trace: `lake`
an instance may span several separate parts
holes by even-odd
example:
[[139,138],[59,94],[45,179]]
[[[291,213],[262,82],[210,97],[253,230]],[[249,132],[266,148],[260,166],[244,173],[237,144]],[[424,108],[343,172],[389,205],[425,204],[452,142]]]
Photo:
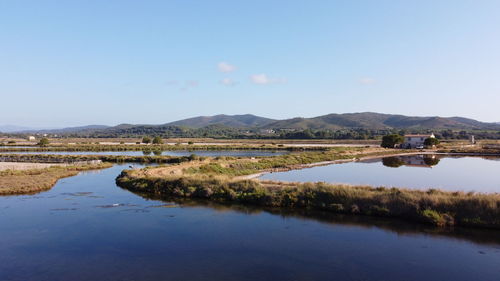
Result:
[[77,176],[60,180],[52,190],[34,195],[0,197],[0,280],[52,280],[253,280],[437,280],[497,280],[500,275],[500,231],[469,229],[439,229],[398,220],[336,215],[320,212],[268,210],[234,205],[221,205],[200,201],[160,201],[123,190],[115,185],[115,178],[128,164],[99,171],[84,172]]
[[161,155],[174,156],[190,156],[191,154],[195,154],[199,156],[214,157],[220,156],[243,157],[272,156],[282,155],[290,152],[285,151],[252,150],[194,150],[190,151],[186,150],[175,150],[171,151],[97,151],[42,151],[4,152],[0,152],[0,154],[40,154],[63,155],[109,155],[132,156],[157,156]]
[[333,183],[343,183],[347,184],[413,188],[420,189],[437,188],[450,191],[500,192],[500,157],[454,157],[443,155],[413,155],[409,156],[378,158],[371,160],[315,167],[306,169],[266,174],[261,179],[304,182],[312,182],[323,181]]

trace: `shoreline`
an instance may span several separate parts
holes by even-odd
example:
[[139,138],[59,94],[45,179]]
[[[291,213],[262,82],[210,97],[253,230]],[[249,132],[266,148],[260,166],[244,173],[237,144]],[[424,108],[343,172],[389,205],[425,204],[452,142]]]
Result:
[[[408,152],[393,150],[357,150],[353,149],[329,154],[305,152],[294,156],[280,156],[258,159],[241,159],[230,161],[208,159],[175,165],[148,169],[125,170],[115,179],[118,185],[131,191],[154,194],[167,198],[175,197],[188,198],[197,198],[222,202],[233,202],[263,206],[285,208],[309,208],[329,211],[335,213],[358,214],[362,215],[395,217],[442,227],[455,225],[460,226],[500,229],[500,193],[472,193],[445,191],[436,189],[422,190],[415,190],[404,188],[389,188],[364,185],[352,185],[317,182],[295,182],[264,180],[258,178],[269,172],[284,171],[388,157],[392,157],[408,155],[435,154],[435,151],[414,151]],[[452,153],[440,153],[440,155],[465,155]],[[321,161],[328,158],[336,160]],[[259,169],[254,173],[244,174]]]
[[[460,155],[453,153],[436,153],[428,151],[423,152],[410,152],[406,153],[392,154],[372,156],[368,156],[359,158],[345,159],[341,159],[329,161],[325,161],[307,164],[303,164],[297,167],[293,167],[280,169],[269,171],[265,171],[249,175],[239,177],[234,179],[239,179],[243,180],[248,179],[257,179],[268,173],[280,172],[284,172],[294,170],[298,170],[316,167],[321,166],[326,166],[330,165],[357,162],[374,159],[381,159],[387,157],[394,157],[412,155],[429,155],[433,154],[444,155]],[[478,156],[485,156],[483,155],[475,155]],[[463,156],[468,156],[467,154]],[[498,156],[500,157],[500,153]]]
[[15,170],[6,170],[0,171],[0,196],[18,195],[33,194],[49,190],[61,179],[68,177],[75,176],[84,171],[105,169],[114,166],[110,163],[99,163],[101,164],[78,165],[53,166],[39,169]]

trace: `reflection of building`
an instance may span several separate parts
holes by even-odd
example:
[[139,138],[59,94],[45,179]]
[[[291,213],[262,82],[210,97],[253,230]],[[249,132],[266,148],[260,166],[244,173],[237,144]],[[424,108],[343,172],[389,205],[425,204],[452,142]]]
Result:
[[396,168],[402,166],[414,167],[418,167],[431,168],[439,163],[440,159],[435,155],[410,155],[406,156],[387,157],[382,159],[383,165],[385,166],[392,167]]
[[430,133],[432,134],[409,134],[404,136],[404,143],[400,146],[403,148],[423,148],[425,140],[425,139],[430,138],[435,138],[434,134]]

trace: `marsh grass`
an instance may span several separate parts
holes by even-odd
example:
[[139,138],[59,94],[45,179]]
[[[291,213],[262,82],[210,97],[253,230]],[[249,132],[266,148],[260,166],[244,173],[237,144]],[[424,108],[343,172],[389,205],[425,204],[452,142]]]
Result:
[[111,167],[113,165],[109,163],[100,163],[102,164],[89,165],[67,166],[57,166],[41,169],[19,170],[8,170],[0,171],[0,195],[29,194],[40,192],[50,189],[59,179],[76,175],[82,171],[102,169]]
[[170,156],[137,156],[115,155],[67,155],[45,154],[0,154],[0,158],[14,162],[39,162],[60,163],[82,161],[100,160],[105,162],[122,163],[128,162],[143,163],[179,163],[193,160],[194,159],[200,159],[200,157],[194,156],[184,156],[180,157]]
[[[388,151],[357,149],[339,149],[325,152],[309,152],[251,159],[241,159],[223,158],[199,160],[166,167],[123,171],[117,179],[117,184],[133,191],[158,195],[164,197],[202,198],[216,201],[249,204],[269,207],[302,208],[324,210],[329,212],[377,216],[396,217],[439,226],[450,226],[454,225],[479,227],[500,228],[500,194],[481,194],[457,192],[449,192],[433,189],[426,191],[413,190],[402,188],[393,188],[362,186],[338,185],[323,183],[294,183],[252,180],[238,177],[266,171],[301,168],[308,164],[328,161],[387,155]],[[388,153],[399,153],[391,149]]]
[[136,151],[151,150],[170,151],[187,150],[191,151],[204,150],[216,151],[225,150],[252,150],[275,151],[324,151],[330,149],[325,147],[312,147],[308,146],[300,147],[287,147],[269,144],[259,144],[223,145],[183,144],[172,145],[166,144],[142,144],[134,145],[120,144],[115,145],[93,144],[76,144],[74,145],[50,145],[42,147],[38,147],[34,146],[29,148],[9,147],[8,146],[0,148],[0,152],[5,152],[42,151],[93,151],[97,152],[102,151]]
[[170,197],[199,198],[223,202],[231,202],[270,207],[301,208],[324,210],[336,213],[354,214],[402,218],[438,226],[451,226],[455,225],[481,227],[500,228],[500,194],[478,194],[458,192],[448,192],[436,190],[422,191],[399,188],[377,188],[366,186],[335,185],[323,183],[289,183],[253,180],[234,180],[228,176],[219,176],[200,174],[185,176],[139,177],[131,171],[124,171],[117,179],[117,184],[132,191],[151,193],[166,198]]

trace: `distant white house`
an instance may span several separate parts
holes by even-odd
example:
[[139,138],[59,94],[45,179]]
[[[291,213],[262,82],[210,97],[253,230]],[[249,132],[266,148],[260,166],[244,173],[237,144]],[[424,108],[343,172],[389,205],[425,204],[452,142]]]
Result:
[[435,138],[434,134],[430,133],[432,134],[409,134],[404,136],[404,143],[400,146],[403,148],[419,148],[424,146],[425,139],[430,138]]
[[27,139],[29,140],[27,141],[34,141],[37,139],[33,136],[29,136]]

